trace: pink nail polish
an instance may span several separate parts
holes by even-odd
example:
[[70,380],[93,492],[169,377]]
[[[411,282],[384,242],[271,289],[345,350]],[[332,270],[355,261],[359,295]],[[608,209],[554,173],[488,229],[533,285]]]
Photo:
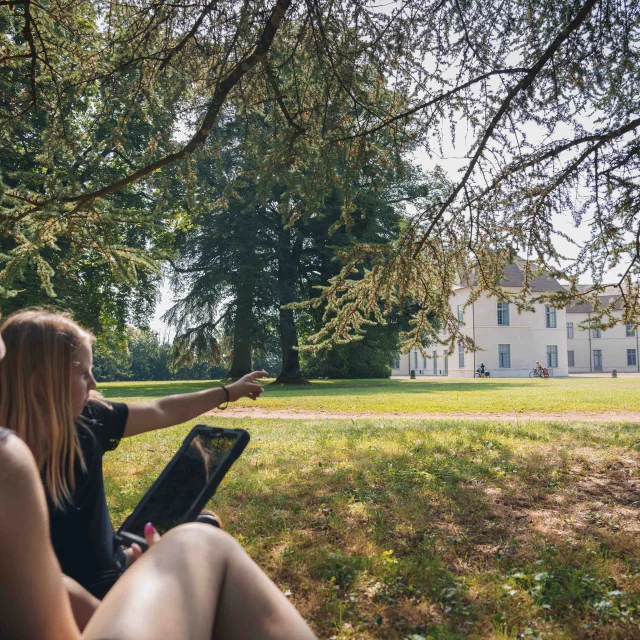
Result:
[[148,535],[155,533],[155,528],[153,524],[149,522],[145,524],[144,529],[145,534]]

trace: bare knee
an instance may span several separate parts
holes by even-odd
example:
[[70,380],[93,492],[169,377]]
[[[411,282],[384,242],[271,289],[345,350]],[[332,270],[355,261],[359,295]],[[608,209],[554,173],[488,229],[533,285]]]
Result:
[[218,553],[224,553],[228,554],[240,551],[243,549],[236,540],[229,534],[217,528],[207,524],[193,522],[181,525],[171,530],[164,535],[161,542],[166,546],[171,545],[175,545],[187,549],[191,549],[200,553],[207,550],[214,550]]

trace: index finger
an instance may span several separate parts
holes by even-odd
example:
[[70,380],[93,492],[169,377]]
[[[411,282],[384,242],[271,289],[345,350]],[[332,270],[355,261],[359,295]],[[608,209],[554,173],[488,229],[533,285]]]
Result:
[[263,370],[259,370],[261,371],[255,371],[251,374],[254,379],[268,377],[269,374],[265,371]]

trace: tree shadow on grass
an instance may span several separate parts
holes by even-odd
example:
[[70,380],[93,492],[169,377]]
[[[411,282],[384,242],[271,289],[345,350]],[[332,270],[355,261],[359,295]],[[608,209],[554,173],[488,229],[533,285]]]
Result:
[[[634,528],[640,521],[639,454],[633,447],[640,434],[640,425],[626,424],[611,428],[582,425],[430,422],[391,429],[380,420],[354,423],[299,423],[294,430],[265,423],[247,451],[231,471],[211,505],[281,588],[291,590],[294,601],[322,637],[405,638],[412,634],[442,638],[514,636],[528,628],[551,637],[638,638],[635,617],[640,601],[639,535]],[[163,433],[140,440],[137,446],[163,450],[144,454],[142,463],[132,445],[119,452],[135,461],[137,475],[160,473],[167,442],[179,441],[178,433]],[[116,480],[107,478],[106,487],[112,504],[131,507],[142,484],[122,471]]]
[[[273,458],[268,479],[245,478],[229,486],[224,504],[231,505],[230,527],[246,537],[250,548],[277,581],[299,594],[305,611],[317,624],[320,635],[331,634],[331,623],[338,616],[359,631],[354,637],[404,638],[418,629],[439,628],[446,638],[473,632],[478,637],[488,637],[493,629],[551,629],[570,637],[599,637],[634,637],[633,614],[640,592],[635,578],[622,585],[619,575],[637,573],[638,541],[630,538],[629,522],[638,521],[640,510],[633,500],[635,483],[621,468],[601,468],[582,473],[573,459],[551,449],[523,453],[500,443],[488,441],[482,446],[459,447],[455,453],[445,447],[399,454],[351,449],[345,460],[333,459],[328,451],[305,460],[304,471],[291,479],[291,458]],[[607,490],[599,493],[589,486],[597,472],[607,481]]]

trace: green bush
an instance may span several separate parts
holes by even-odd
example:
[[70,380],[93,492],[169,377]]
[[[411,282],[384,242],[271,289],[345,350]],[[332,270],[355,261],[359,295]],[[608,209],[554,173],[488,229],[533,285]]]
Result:
[[399,350],[398,329],[394,326],[373,326],[368,329],[362,339],[346,344],[336,345],[333,349],[315,354],[308,352],[301,352],[302,368],[308,378],[355,379],[390,378],[392,371],[392,363]]

